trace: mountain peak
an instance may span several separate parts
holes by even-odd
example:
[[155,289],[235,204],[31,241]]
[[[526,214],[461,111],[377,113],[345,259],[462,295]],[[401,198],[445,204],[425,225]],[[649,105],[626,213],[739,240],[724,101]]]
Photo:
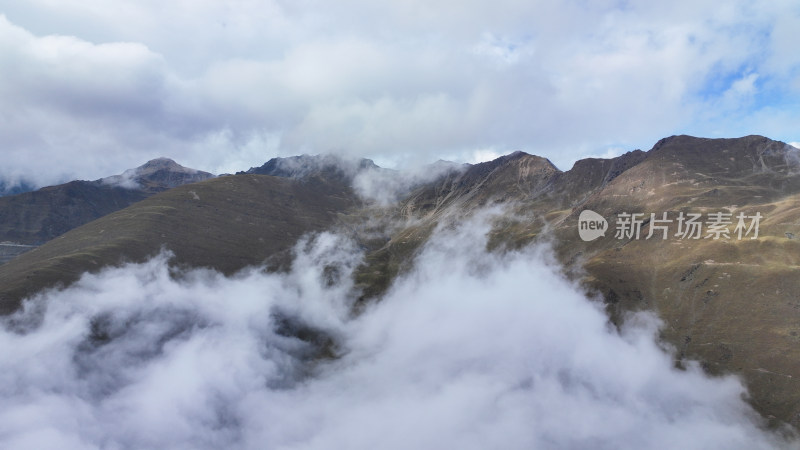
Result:
[[477,164],[471,167],[470,171],[477,173],[483,174],[507,167],[517,167],[513,170],[520,170],[524,165],[526,173],[535,172],[539,174],[549,174],[561,172],[549,159],[540,156],[532,155],[522,151],[515,151],[509,154],[501,156],[493,160]]
[[240,172],[236,174],[254,174],[267,175],[297,179],[302,179],[314,176],[330,177],[346,180],[351,180],[359,173],[366,170],[374,170],[381,169],[371,159],[349,157],[332,154],[325,154],[311,155],[306,154],[298,156],[272,158],[260,167],[254,167],[244,172]]
[[[142,169],[154,167],[155,168],[166,168],[187,169],[177,163],[173,159],[166,157],[159,157],[150,160],[136,169]],[[192,168],[188,170],[193,170]]]
[[656,166],[662,167],[666,164],[679,164],[691,173],[699,172],[709,175],[717,175],[729,177],[760,173],[769,171],[787,174],[797,173],[800,168],[800,160],[795,149],[786,143],[758,135],[750,135],[737,138],[702,138],[684,135],[678,135],[659,140],[649,152],[647,158]]
[[160,157],[151,160],[136,168],[126,170],[121,174],[103,178],[97,181],[103,184],[122,187],[129,189],[136,189],[151,192],[157,192],[181,185],[199,181],[214,177],[213,174],[182,166],[170,158]]

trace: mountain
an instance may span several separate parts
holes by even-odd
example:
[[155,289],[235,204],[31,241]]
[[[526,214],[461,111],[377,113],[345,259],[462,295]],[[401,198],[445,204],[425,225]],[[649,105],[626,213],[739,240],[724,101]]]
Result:
[[213,268],[226,274],[269,260],[276,268],[289,263],[285,252],[305,233],[324,230],[334,225],[339,214],[355,209],[360,204],[348,185],[315,177],[302,180],[247,174],[237,176],[224,176],[168,190],[68,232],[0,267],[0,313],[9,313],[18,307],[20,299],[44,288],[73,282],[84,272],[126,261],[143,261],[166,247],[175,254],[174,262],[179,265]]
[[314,176],[318,176],[350,183],[359,172],[381,169],[371,160],[362,158],[351,158],[330,154],[325,155],[304,155],[281,158],[274,158],[259,167],[254,167],[236,174],[252,174],[267,175],[298,179],[302,179]]
[[[800,314],[796,300],[800,294],[800,243],[795,237],[800,231],[800,179],[795,150],[785,144],[757,136],[714,140],[677,136],[660,141],[640,164],[633,166],[579,206],[610,218],[622,212],[637,213],[667,213],[674,221],[681,212],[702,214],[731,213],[733,231],[738,213],[748,216],[763,215],[757,239],[678,239],[673,235],[668,239],[604,239],[586,244],[576,238],[578,207],[555,220],[557,248],[563,260],[582,261],[587,284],[604,295],[610,315],[618,322],[631,310],[656,310],[665,323],[661,337],[677,349],[678,363],[686,359],[698,359],[710,373],[736,373],[745,378],[755,407],[769,416],[785,420],[797,427],[800,423],[800,350],[797,345]],[[650,232],[647,223],[641,232]]]
[[214,174],[184,167],[169,158],[160,157],[149,161],[143,165],[133,169],[129,169],[119,175],[110,176],[96,181],[104,185],[117,186],[129,189],[138,190],[151,194],[157,193],[171,188],[212,178]]
[[[753,406],[771,421],[800,427],[800,225],[800,159],[796,148],[758,135],[726,140],[675,136],[661,140],[650,151],[633,151],[611,159],[586,158],[563,172],[546,159],[518,151],[489,162],[444,171],[426,182],[406,186],[397,200],[387,204],[361,197],[354,188],[361,173],[386,174],[369,160],[340,164],[336,157],[305,156],[275,159],[249,171],[170,189],[77,228],[0,267],[0,304],[5,314],[18,309],[21,299],[44,287],[70,283],[82,273],[127,260],[140,261],[166,247],[175,253],[174,265],[210,267],[229,274],[249,265],[262,264],[277,271],[291,262],[287,252],[305,232],[337,229],[353,237],[367,254],[354,279],[363,292],[355,310],[380,297],[392,280],[413,266],[415,256],[437,226],[456,223],[490,206],[498,211],[488,246],[498,252],[543,242],[551,245],[566,274],[602,300],[611,323],[619,325],[634,311],[655,311],[663,322],[661,341],[674,349],[676,367],[684,367],[689,360],[699,360],[709,374],[738,374],[746,382]],[[605,236],[585,242],[579,235],[579,216],[589,209],[608,221]],[[679,218],[699,213],[705,228],[698,239],[677,236]],[[761,217],[757,237],[736,238],[736,215]],[[730,214],[729,235],[705,237],[717,213]],[[639,235],[625,233],[624,218],[639,217]]]
[[186,168],[167,158],[160,158],[148,162],[138,168],[127,170],[123,174],[92,181],[74,181],[60,185],[47,187],[34,191],[0,198],[0,242],[29,245],[39,245],[81,225],[142,200],[154,194],[179,185],[200,181],[213,177],[212,174]]
[[[364,289],[363,303],[381,294],[393,277],[410,267],[412,257],[427,239],[434,227],[446,221],[454,221],[484,206],[501,205],[507,211],[497,222],[489,245],[499,249],[520,247],[541,241],[551,243],[569,275],[603,298],[611,321],[619,325],[631,311],[655,311],[664,323],[661,338],[675,349],[677,367],[697,359],[710,374],[734,373],[744,378],[754,407],[773,420],[800,426],[800,353],[798,349],[800,312],[796,299],[800,297],[800,180],[796,148],[757,135],[736,139],[703,139],[686,136],[675,136],[661,140],[649,152],[635,151],[609,160],[589,159],[576,162],[569,171],[560,172],[542,158],[520,153],[471,167],[466,171],[415,191],[396,207],[393,224],[411,218],[407,227],[388,229],[386,234],[373,239],[374,246],[357,278]],[[681,212],[705,215],[721,212],[731,214],[733,231],[737,214],[762,215],[758,239],[736,238],[686,240],[675,237],[677,223],[672,223],[669,239],[645,239],[650,230],[650,212],[661,218],[664,212],[675,221]],[[585,209],[593,210],[610,221],[607,237],[586,243],[578,236],[578,216]],[[615,239],[615,216],[625,213],[642,213],[641,238]]]

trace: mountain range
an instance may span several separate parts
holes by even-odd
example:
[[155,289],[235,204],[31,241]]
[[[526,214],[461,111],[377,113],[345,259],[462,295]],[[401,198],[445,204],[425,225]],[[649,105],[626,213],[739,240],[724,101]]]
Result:
[[[760,136],[718,140],[674,135],[659,141],[648,151],[636,150],[611,159],[590,158],[577,161],[570,170],[561,171],[545,158],[518,152],[472,166],[442,163],[429,167],[431,176],[409,177],[377,167],[372,161],[327,155],[278,158],[235,175],[218,176],[181,167],[168,159],[155,160],[124,174],[93,181],[80,181],[0,198],[0,241],[37,246],[0,266],[0,312],[8,315],[19,308],[23,299],[45,288],[69,285],[83,274],[128,261],[143,261],[165,248],[175,253],[171,263],[178,267],[208,267],[229,275],[256,264],[279,272],[291,264],[291,248],[307,233],[334,230],[351,235],[367,255],[354,276],[361,293],[355,312],[381,296],[395,278],[413,266],[414,258],[437,227],[455,223],[490,208],[495,211],[488,248],[498,252],[541,244],[549,245],[568,276],[601,301],[612,324],[620,325],[635,311],[655,311],[663,322],[660,339],[673,350],[677,368],[697,359],[709,374],[738,374],[748,386],[751,404],[775,425],[785,423],[800,428],[800,175],[800,149]],[[606,220],[604,235],[589,241],[580,237],[581,213],[588,209]],[[391,201],[378,201],[364,192],[366,186],[391,186]],[[696,237],[683,229],[691,216],[702,228]],[[739,216],[748,228],[737,229]]]
[[91,181],[76,180],[63,184],[0,197],[0,264],[25,251],[50,240],[72,229],[158,193],[180,185],[212,178],[212,174],[183,167],[167,157],[152,160],[137,168],[127,170],[122,174]]

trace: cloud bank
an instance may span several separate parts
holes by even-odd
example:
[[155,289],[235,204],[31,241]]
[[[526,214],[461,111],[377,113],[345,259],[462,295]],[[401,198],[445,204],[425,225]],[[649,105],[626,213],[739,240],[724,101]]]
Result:
[[63,178],[98,179],[160,156],[169,156],[186,165],[214,173],[233,172],[261,164],[273,156],[336,151],[374,159],[379,165],[393,167],[445,159],[463,162],[520,149],[547,157],[564,170],[579,156],[605,154],[610,149],[648,148],[661,137],[684,133],[713,137],[733,137],[752,133],[795,142],[800,90],[800,58],[795,50],[800,11],[794,1],[679,1],[664,5],[643,1],[550,2],[509,0],[490,3],[391,1],[378,5],[360,0],[337,2],[236,1],[230,2],[81,1],[0,2],[0,117],[0,138],[4,159],[0,175],[33,178],[40,184]]
[[744,389],[736,378],[707,378],[695,364],[684,371],[674,370],[671,358],[654,341],[658,321],[651,316],[637,316],[621,333],[610,327],[600,307],[555,273],[546,251],[539,249],[501,255],[484,252],[486,226],[470,222],[454,230],[441,230],[420,254],[414,270],[395,282],[383,299],[355,318],[349,312],[355,294],[348,276],[362,258],[352,241],[328,233],[299,242],[291,273],[269,275],[254,269],[229,278],[202,269],[171,277],[165,253],[150,261],[87,275],[68,290],[44,293],[28,302],[24,311],[4,319],[0,339],[0,446],[7,448],[118,449],[153,448],[197,449],[312,448],[631,448],[771,448],[787,445],[759,428],[757,416],[742,399]]

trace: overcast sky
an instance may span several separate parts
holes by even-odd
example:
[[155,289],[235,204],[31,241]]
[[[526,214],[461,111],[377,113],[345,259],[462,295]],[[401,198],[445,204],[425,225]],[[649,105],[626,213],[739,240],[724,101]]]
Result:
[[800,140],[800,3],[794,0],[758,1],[574,1],[496,0],[491,2],[399,0],[376,2],[359,0],[315,1],[0,0],[0,176],[26,176],[41,184],[68,178],[94,179],[119,172],[159,156],[169,156],[188,166],[217,173],[246,169],[274,156],[335,151],[374,158],[379,165],[400,167],[444,159],[474,162],[518,149],[547,157],[564,170],[584,156],[611,156],[637,148],[648,149],[659,139],[676,133],[718,138],[760,134],[788,142]]

